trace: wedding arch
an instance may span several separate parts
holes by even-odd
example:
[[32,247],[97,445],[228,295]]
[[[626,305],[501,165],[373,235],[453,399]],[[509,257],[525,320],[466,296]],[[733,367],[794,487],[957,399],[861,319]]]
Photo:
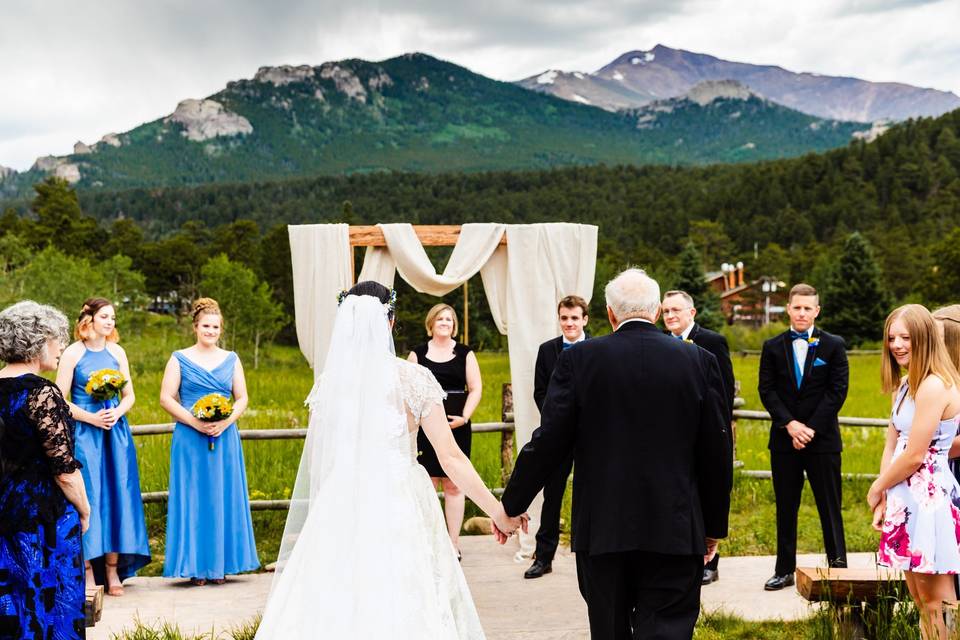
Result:
[[[533,397],[534,365],[539,344],[559,335],[556,311],[557,300],[567,295],[578,295],[589,301],[594,285],[597,243],[597,226],[568,223],[521,224],[471,223],[462,225],[422,226],[400,223],[371,226],[352,226],[345,224],[292,225],[288,227],[291,246],[296,329],[300,348],[317,377],[321,374],[337,307],[337,294],[355,283],[353,247],[367,247],[359,280],[374,280],[392,288],[396,272],[418,292],[442,296],[480,273],[494,322],[501,333],[507,335],[513,393],[515,430],[518,448],[528,442],[540,419]],[[423,246],[451,246],[455,247],[443,272],[438,275]]]

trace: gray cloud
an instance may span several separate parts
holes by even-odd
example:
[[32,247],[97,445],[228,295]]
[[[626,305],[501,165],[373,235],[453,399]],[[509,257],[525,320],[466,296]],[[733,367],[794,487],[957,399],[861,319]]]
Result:
[[960,91],[960,53],[955,46],[955,25],[960,23],[960,3],[950,0],[818,0],[788,5],[757,0],[540,0],[469,3],[446,0],[207,0],[158,0],[148,3],[113,0],[83,3],[54,0],[42,3],[15,0],[5,2],[0,28],[0,88],[0,163],[26,169],[37,155],[68,153],[77,139],[93,142],[108,131],[123,131],[171,112],[179,100],[211,95],[231,80],[251,77],[260,65],[312,63],[353,57],[376,60],[420,50],[498,79],[513,80],[551,68],[593,71],[627,50],[651,48],[658,43],[740,61],[779,65],[795,70],[891,80]]

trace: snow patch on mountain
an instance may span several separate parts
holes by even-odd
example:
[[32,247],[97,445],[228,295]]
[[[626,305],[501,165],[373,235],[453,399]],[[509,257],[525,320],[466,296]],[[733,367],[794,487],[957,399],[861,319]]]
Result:
[[539,75],[536,79],[536,83],[545,85],[548,84],[553,84],[558,75],[558,72],[554,70],[549,70]]
[[571,99],[579,103],[587,105],[592,105],[591,101],[584,97],[575,93],[571,95]]
[[624,78],[623,74],[618,71],[614,71],[612,75],[612,78],[617,81],[623,82],[625,78]]

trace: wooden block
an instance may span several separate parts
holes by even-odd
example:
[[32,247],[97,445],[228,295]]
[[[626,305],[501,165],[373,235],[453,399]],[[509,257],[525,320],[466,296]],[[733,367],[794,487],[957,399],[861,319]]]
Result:
[[898,588],[905,588],[902,572],[879,567],[869,569],[797,567],[795,575],[797,591],[808,601],[859,602],[875,600],[883,591],[892,591]]
[[960,601],[951,600],[947,601],[943,601],[943,606],[947,628],[950,633],[949,637],[956,637],[955,634],[960,627]]
[[[461,229],[459,225],[414,225],[414,231],[423,246],[455,246],[459,237]],[[386,242],[382,232],[378,227],[357,225],[349,227],[349,237],[351,246],[386,246]],[[507,244],[505,231],[500,240],[501,245]]]
[[92,588],[86,588],[85,595],[85,605],[84,609],[85,615],[85,627],[93,627],[101,619],[103,603],[103,587],[98,585]]

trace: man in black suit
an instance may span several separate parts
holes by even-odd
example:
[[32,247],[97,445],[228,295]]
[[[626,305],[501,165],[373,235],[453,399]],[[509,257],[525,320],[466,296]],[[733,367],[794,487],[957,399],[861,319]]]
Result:
[[797,518],[806,474],[812,489],[820,518],[828,564],[835,567],[845,567],[847,561],[841,509],[841,440],[837,416],[847,396],[849,371],[844,343],[841,338],[815,328],[814,323],[820,311],[818,293],[811,285],[797,284],[790,291],[787,312],[791,322],[790,330],[766,341],[763,346],[760,364],[758,388],[761,401],[771,416],[772,422],[769,443],[772,477],[776,503],[777,539],[777,558],[774,576],[765,583],[765,590],[778,590],[794,584],[796,558]]
[[593,640],[632,638],[691,638],[698,614],[703,564],[716,550],[717,539],[726,536],[732,473],[725,405],[716,358],[706,350],[665,336],[654,324],[659,315],[659,286],[640,269],[627,269],[607,285],[605,293],[612,335],[592,339],[560,354],[544,400],[540,426],[521,451],[502,499],[507,514],[521,514],[573,451],[576,470],[573,483],[572,545],[576,557],[580,590],[587,604]]
[[[669,332],[674,338],[690,341],[713,354],[716,358],[719,366],[723,388],[722,394],[727,406],[728,432],[731,437],[731,452],[733,447],[732,416],[735,391],[735,381],[732,363],[726,338],[721,334],[702,327],[694,321],[697,311],[692,297],[684,291],[674,290],[665,293],[662,306],[663,322]],[[718,564],[720,556],[718,552],[711,561],[704,566],[702,584],[707,585],[719,579]]]
[[[578,343],[589,338],[584,330],[589,320],[587,302],[579,296],[567,296],[558,303],[558,317],[562,335],[540,344],[535,366],[534,399],[539,411],[542,411],[549,381],[560,353]],[[543,502],[539,526],[536,535],[536,549],[533,563],[523,575],[528,579],[538,578],[552,571],[552,561],[559,543],[560,525],[560,516],[564,493],[573,464],[572,452],[554,475],[546,484],[543,491]]]

